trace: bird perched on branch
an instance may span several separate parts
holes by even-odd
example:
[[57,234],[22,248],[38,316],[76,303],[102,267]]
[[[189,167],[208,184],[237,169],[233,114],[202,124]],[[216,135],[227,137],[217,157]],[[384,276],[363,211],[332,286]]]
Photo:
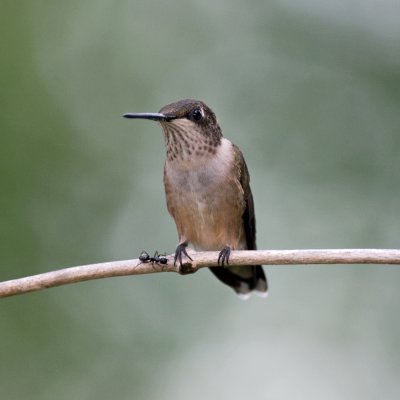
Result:
[[229,266],[229,258],[231,250],[256,250],[256,231],[254,205],[249,182],[250,176],[242,153],[239,148],[223,136],[213,111],[202,101],[186,99],[164,106],[159,113],[128,113],[123,116],[129,118],[154,120],[160,123],[163,131],[166,149],[166,159],[164,169],[164,183],[168,210],[175,221],[178,230],[179,242],[175,254],[175,262],[182,263],[182,257],[190,257],[185,248],[190,242],[198,251],[220,251],[218,261],[219,267],[209,268],[215,276],[233,289],[241,298],[247,298],[253,290],[265,297],[267,293],[267,282],[262,266]]

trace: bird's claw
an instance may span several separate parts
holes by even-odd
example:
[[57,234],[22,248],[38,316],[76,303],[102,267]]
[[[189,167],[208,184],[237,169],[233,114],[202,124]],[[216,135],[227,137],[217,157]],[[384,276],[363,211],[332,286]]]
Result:
[[182,254],[192,261],[194,260],[188,255],[186,248],[187,245],[185,244],[179,244],[176,248],[174,259],[174,265],[176,265],[176,262],[179,261],[179,264],[182,268]]
[[225,246],[220,252],[218,258],[218,264],[221,264],[223,267],[225,264],[229,265],[229,259],[231,251],[231,249],[229,246]]

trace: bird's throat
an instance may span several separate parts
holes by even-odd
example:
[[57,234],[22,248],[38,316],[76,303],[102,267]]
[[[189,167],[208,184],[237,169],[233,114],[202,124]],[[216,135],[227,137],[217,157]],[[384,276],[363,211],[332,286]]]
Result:
[[186,120],[177,120],[172,122],[162,124],[164,134],[166,149],[167,160],[170,162],[179,163],[179,162],[188,163],[204,162],[204,159],[210,158],[216,154],[217,150],[221,143],[221,140],[216,140],[212,137],[207,136],[194,124]]

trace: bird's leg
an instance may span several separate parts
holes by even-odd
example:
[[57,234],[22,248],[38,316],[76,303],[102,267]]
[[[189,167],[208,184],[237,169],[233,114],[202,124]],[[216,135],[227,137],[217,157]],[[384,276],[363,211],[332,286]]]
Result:
[[174,265],[176,265],[177,260],[178,260],[181,267],[182,267],[182,254],[183,254],[189,259],[193,261],[193,260],[188,254],[186,250],[188,243],[187,241],[181,243],[176,247],[174,261]]
[[197,268],[193,268],[193,264],[192,263],[188,261],[184,263],[182,263],[182,254],[186,256],[189,260],[193,261],[193,260],[188,254],[186,250],[187,244],[188,246],[188,241],[184,241],[179,244],[178,245],[175,252],[174,263],[175,266],[177,261],[179,261],[179,267],[180,267],[178,272],[183,275],[190,274],[196,272]]
[[224,268],[226,262],[227,265],[229,265],[229,259],[231,251],[231,247],[227,246],[225,246],[220,252],[218,258],[218,264],[221,264]]

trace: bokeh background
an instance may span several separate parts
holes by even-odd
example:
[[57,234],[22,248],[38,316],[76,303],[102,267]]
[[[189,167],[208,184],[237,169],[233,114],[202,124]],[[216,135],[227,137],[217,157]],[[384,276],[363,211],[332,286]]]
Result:
[[[183,98],[201,98],[215,110],[225,135],[243,149],[251,174],[257,214],[259,248],[397,248],[400,242],[400,110],[400,4],[395,0],[287,1],[190,1],[120,0],[22,1],[0,0],[0,187],[0,280],[10,279],[75,265],[137,257],[142,250],[173,253],[177,240],[174,224],[166,209],[162,181],[164,146],[160,128],[155,123],[122,119],[123,112],[157,111],[165,104]],[[242,302],[206,270],[184,277],[168,274],[98,280],[0,300],[0,391],[2,399],[239,399],[398,399],[400,394],[400,271],[396,266],[267,266],[271,296]]]

